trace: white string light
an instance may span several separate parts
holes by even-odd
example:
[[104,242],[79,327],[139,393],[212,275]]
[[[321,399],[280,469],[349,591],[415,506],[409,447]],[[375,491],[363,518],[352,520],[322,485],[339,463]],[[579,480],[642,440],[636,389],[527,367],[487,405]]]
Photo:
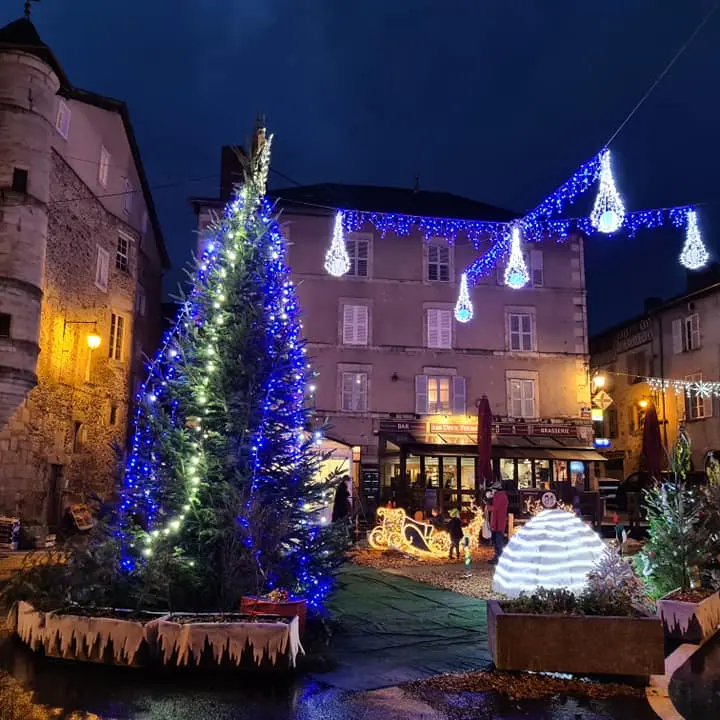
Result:
[[454,312],[455,319],[459,322],[464,323],[470,322],[474,316],[473,306],[470,298],[466,274],[462,273],[461,279],[459,293]]
[[665,379],[649,377],[644,379],[653,391],[658,392],[662,392],[670,390],[678,394],[682,394],[688,397],[697,397],[701,398],[720,397],[720,382],[716,381],[697,381]]
[[513,289],[519,289],[525,286],[529,280],[529,275],[521,248],[520,228],[515,224],[512,229],[511,242],[511,250],[509,259],[504,274],[504,280],[505,284]]
[[606,149],[601,154],[600,185],[597,197],[592,211],[590,215],[590,221],[593,227],[601,233],[610,234],[620,229],[625,219],[625,207],[614,182],[610,162],[610,151]]
[[345,244],[343,225],[343,215],[342,211],[338,211],[335,218],[332,241],[330,246],[326,252],[324,266],[325,270],[331,275],[336,277],[340,277],[346,274],[350,269],[350,261]]
[[690,270],[698,270],[705,266],[709,259],[709,254],[703,242],[697,221],[697,214],[693,209],[687,212],[687,222],[686,239],[681,253],[679,259],[681,264],[686,268]]

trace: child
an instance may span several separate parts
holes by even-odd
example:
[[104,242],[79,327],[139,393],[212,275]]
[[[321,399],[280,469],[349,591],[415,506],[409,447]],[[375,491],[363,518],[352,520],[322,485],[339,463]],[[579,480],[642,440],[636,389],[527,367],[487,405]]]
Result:
[[463,538],[463,533],[462,524],[457,510],[452,510],[450,513],[450,520],[448,525],[448,529],[450,536],[450,542],[449,559],[453,560],[453,552],[458,560],[460,559],[460,542]]
[[464,577],[471,577],[471,561],[470,538],[468,535],[464,535],[463,540],[463,545],[465,564],[465,570]]

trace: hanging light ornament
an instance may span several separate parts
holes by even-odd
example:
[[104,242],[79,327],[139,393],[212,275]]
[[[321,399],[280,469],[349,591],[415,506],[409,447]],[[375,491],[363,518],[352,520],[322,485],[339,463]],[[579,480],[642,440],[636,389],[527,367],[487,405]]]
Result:
[[600,165],[600,188],[593,209],[590,215],[590,221],[593,227],[600,232],[607,234],[613,233],[620,229],[625,219],[625,208],[614,181],[610,164],[610,151],[606,149],[601,152]]
[[689,210],[687,214],[687,225],[685,242],[679,258],[681,264],[686,268],[690,270],[698,270],[705,266],[709,259],[709,254],[702,240],[697,221],[697,215],[695,210]]
[[529,280],[529,275],[521,248],[520,228],[515,224],[512,229],[510,256],[504,274],[504,280],[505,284],[513,289],[519,289],[525,286]]
[[473,306],[469,294],[467,279],[466,273],[463,273],[461,277],[460,288],[458,297],[454,312],[455,319],[459,322],[463,323],[467,323],[471,321],[473,317]]
[[340,277],[346,274],[350,268],[350,259],[348,255],[344,240],[343,219],[343,215],[342,211],[338,211],[336,215],[331,245],[327,251],[325,257],[324,268],[331,276]]

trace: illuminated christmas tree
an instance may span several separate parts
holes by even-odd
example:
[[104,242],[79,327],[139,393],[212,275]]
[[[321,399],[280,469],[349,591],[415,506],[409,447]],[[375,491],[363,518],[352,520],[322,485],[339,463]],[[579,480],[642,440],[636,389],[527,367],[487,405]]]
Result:
[[260,126],[256,132],[250,159],[243,158],[246,178],[216,224],[198,268],[194,287],[151,367],[149,378],[139,393],[135,433],[125,475],[125,487],[120,510],[121,567],[124,573],[142,586],[168,586],[170,602],[194,609],[212,607],[237,609],[240,594],[282,588],[307,599],[311,607],[319,608],[331,587],[332,572],[342,559],[348,532],[324,524],[321,511],[331,500],[336,477],[320,477],[319,432],[311,432],[306,387],[312,376],[301,334],[297,296],[286,262],[286,245],[265,196],[271,140]]

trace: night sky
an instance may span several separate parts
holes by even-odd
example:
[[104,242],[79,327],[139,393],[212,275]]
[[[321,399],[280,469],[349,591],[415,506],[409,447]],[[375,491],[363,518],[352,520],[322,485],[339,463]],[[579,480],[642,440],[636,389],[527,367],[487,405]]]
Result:
[[[195,242],[193,215],[186,198],[217,193],[220,145],[245,142],[257,113],[264,112],[275,138],[273,168],[304,184],[327,182],[410,186],[419,172],[423,189],[448,191],[520,211],[529,210],[601,148],[716,0],[601,0],[361,0],[127,0],[111,3],[88,0],[44,0],[33,7],[33,19],[43,40],[51,46],[74,85],[127,101],[151,185],[160,187],[154,193],[173,266],[166,287],[175,287]],[[720,10],[611,145],[616,178],[629,210],[697,202],[704,238],[712,250],[720,253],[720,126]],[[646,232],[633,239],[592,237],[586,255],[591,333],[640,311],[646,295],[674,295],[684,289],[685,277],[676,260],[684,237],[680,230]],[[4,0],[0,25],[21,16],[23,0]]]

